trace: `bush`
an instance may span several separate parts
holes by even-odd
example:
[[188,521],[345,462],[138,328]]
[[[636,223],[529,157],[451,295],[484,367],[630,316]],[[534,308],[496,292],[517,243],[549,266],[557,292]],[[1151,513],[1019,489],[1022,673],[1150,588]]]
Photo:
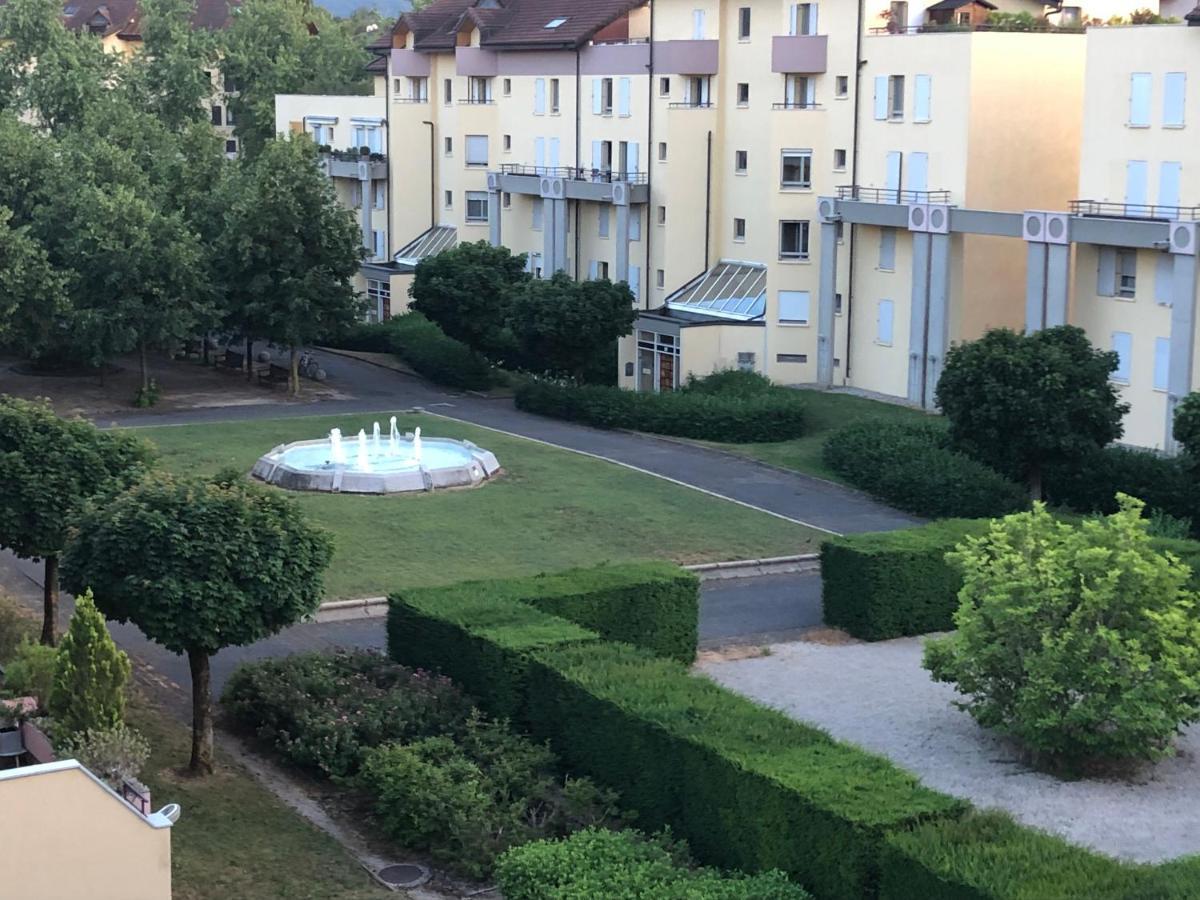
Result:
[[509,730],[507,724],[472,718],[459,742],[447,737],[428,738],[409,744],[388,744],[369,753],[358,778],[358,785],[371,796],[374,813],[384,833],[404,846],[429,850],[434,858],[478,878],[488,873],[498,855],[507,848],[543,837],[563,835],[576,828],[605,822],[617,814],[613,793],[599,791],[587,779],[564,780],[554,773],[558,763],[553,753]]
[[151,753],[149,742],[138,732],[121,723],[114,727],[87,730],[70,734],[56,749],[60,756],[75,758],[93,773],[119,791],[122,781],[137,778]]
[[752,876],[690,867],[678,848],[662,837],[648,838],[635,832],[586,829],[560,841],[540,841],[507,851],[499,860],[496,873],[498,885],[506,900],[592,900],[601,896],[607,900],[757,900],[805,900],[809,895],[776,870]]
[[785,391],[790,390],[775,385],[770,379],[758,372],[738,369],[723,369],[699,378],[693,374],[689,375],[683,390],[690,393],[728,396],[749,397],[759,396],[775,391]]
[[124,720],[126,686],[131,673],[131,666],[128,656],[118,648],[109,633],[104,616],[96,609],[90,590],[79,597],[67,630],[58,649],[55,676],[49,700],[49,708],[57,726],[67,733],[86,732],[109,732],[121,726]]
[[530,380],[516,389],[515,399],[518,409],[602,428],[620,428],[696,439],[744,443],[788,440],[804,434],[804,402],[798,392],[783,388],[753,396],[729,395],[686,390],[656,393],[630,391],[612,387],[567,384],[541,380]]
[[956,616],[957,633],[927,644],[925,664],[936,680],[953,683],[968,700],[962,705],[982,725],[1017,737],[1038,759],[1073,768],[1093,761],[1154,760],[1173,752],[1170,742],[1182,725],[1200,719],[1200,621],[1196,616],[1196,594],[1185,587],[1192,574],[1184,564],[1155,550],[1140,518],[1143,503],[1122,495],[1118,514],[1075,526],[1055,521],[1042,505],[992,524],[986,535],[970,539],[949,558],[963,570],[964,583]]
[[242,665],[231,675],[221,702],[235,724],[252,733],[297,766],[328,776],[349,776],[358,770],[369,750],[385,743],[459,732],[473,706],[447,679],[394,664],[379,654],[361,651],[339,651],[331,653],[310,653]]
[[883,502],[915,515],[930,518],[973,518],[1003,515],[1027,507],[1028,499],[1022,488],[985,465],[948,448],[945,426],[940,422],[909,424],[866,421],[848,426],[834,433],[824,444],[823,457],[827,464],[850,483]]
[[5,663],[12,658],[22,640],[31,639],[35,632],[36,624],[32,616],[28,615],[19,603],[6,595],[0,593],[0,664]]
[[31,696],[37,698],[40,708],[46,711],[54,682],[57,663],[57,653],[56,648],[33,642],[27,638],[22,638],[5,669],[4,689],[11,696]]

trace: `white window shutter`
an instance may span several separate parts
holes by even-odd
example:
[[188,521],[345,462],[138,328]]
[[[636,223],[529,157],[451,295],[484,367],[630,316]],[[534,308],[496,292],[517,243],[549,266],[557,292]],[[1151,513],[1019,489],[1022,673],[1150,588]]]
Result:
[[705,11],[701,9],[693,10],[693,40],[703,40],[705,28]]
[[639,266],[631,265],[629,267],[628,283],[631,291],[635,299],[640,298],[640,287],[641,271]]
[[818,3],[814,2],[809,4],[809,20],[807,34],[815,36],[818,32]]
[[889,299],[879,300],[878,306],[877,327],[877,342],[889,345],[893,343],[893,329],[894,307],[893,301]]
[[1170,339],[1163,337],[1156,337],[1154,347],[1154,360],[1153,389],[1163,391],[1168,390],[1169,371]]
[[545,113],[546,91],[546,85],[544,77],[535,79],[534,114],[541,115]]
[[778,292],[778,317],[780,322],[799,324],[808,324],[810,317],[810,291],[782,290]]
[[637,206],[630,208],[629,219],[629,241],[640,241],[641,237],[641,214]]
[[881,270],[891,271],[895,269],[896,253],[896,242],[897,236],[895,228],[886,227],[880,229],[879,261],[878,265]]
[[1133,126],[1150,126],[1150,102],[1152,86],[1152,76],[1148,73],[1132,73],[1130,77],[1130,101],[1129,124]]
[[535,137],[535,165],[536,169],[540,174],[544,169],[546,164],[545,155],[545,137]]
[[1176,207],[1180,206],[1181,184],[1181,163],[1169,161],[1160,162],[1158,198],[1158,205],[1168,207]]
[[598,235],[601,237],[609,237],[610,215],[610,208],[605,202],[598,205]]
[[549,138],[549,154],[548,165],[553,169],[557,169],[560,165],[560,139],[556,137]]
[[1113,331],[1111,337],[1111,349],[1118,354],[1118,365],[1116,370],[1111,376],[1114,381],[1130,382],[1131,371],[1132,335],[1127,332]]
[[798,4],[793,3],[789,5],[789,19],[788,34],[793,36],[797,34],[799,8]]
[[595,140],[592,143],[592,168],[597,171],[601,170],[602,158],[602,150],[601,141]]
[[1148,166],[1145,160],[1129,160],[1126,164],[1126,176],[1125,203],[1130,206],[1145,206],[1148,202]]
[[909,154],[908,161],[907,186],[909,190],[923,192],[928,191],[928,154],[924,152],[914,152]]
[[815,91],[816,79],[813,77],[806,77],[804,81],[805,87],[805,105],[810,106],[815,105]]
[[931,118],[931,76],[927,74],[917,74],[914,81],[914,109],[913,116],[915,122],[929,122]]
[[636,142],[629,142],[627,146],[627,171],[629,175],[638,173],[639,159],[639,144]]
[[630,78],[626,77],[619,78],[618,89],[618,115],[625,117],[630,116],[631,102],[631,85]]
[[1160,305],[1172,306],[1174,270],[1174,255],[1164,253],[1159,255],[1156,262],[1154,289],[1155,302]]
[[1186,72],[1167,72],[1164,79],[1163,126],[1182,127],[1185,123]]
[[602,114],[602,87],[600,78],[592,78],[592,108],[593,114],[598,115]]
[[893,199],[898,203],[900,186],[902,155],[900,151],[889,151],[886,158],[886,189]]
[[888,79],[886,75],[877,75],[874,81],[874,116],[875,120],[887,120],[888,116]]
[[1098,254],[1097,293],[1101,296],[1116,296],[1116,250],[1111,247],[1099,247]]
[[589,263],[589,280],[596,280],[598,276],[599,265],[597,260],[591,260]]

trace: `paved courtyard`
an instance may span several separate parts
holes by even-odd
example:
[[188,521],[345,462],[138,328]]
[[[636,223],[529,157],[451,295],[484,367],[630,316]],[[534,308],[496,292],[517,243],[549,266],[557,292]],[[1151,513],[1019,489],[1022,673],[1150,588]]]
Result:
[[1200,726],[1192,726],[1178,741],[1178,755],[1145,770],[1132,781],[1085,780],[1068,782],[1031,770],[1008,743],[979,728],[969,716],[952,705],[957,693],[949,685],[934,683],[920,666],[922,638],[908,638],[872,644],[828,645],[800,642],[773,645],[769,656],[729,661],[707,661],[699,667],[721,684],[795,718],[822,727],[832,735],[888,757],[933,788],[971,801],[979,807],[1000,807],[1025,824],[1055,832],[1076,843],[1122,858],[1151,863],[1200,852]]

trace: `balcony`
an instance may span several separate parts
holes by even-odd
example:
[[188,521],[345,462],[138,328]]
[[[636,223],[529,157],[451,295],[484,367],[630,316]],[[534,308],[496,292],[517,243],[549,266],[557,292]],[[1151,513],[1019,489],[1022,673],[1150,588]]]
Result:
[[820,104],[815,102],[797,101],[784,101],[772,103],[772,109],[777,110],[820,110],[825,108]]
[[1189,207],[1137,204],[1089,200],[1075,200],[1070,202],[1070,211],[1073,215],[1098,218],[1153,220],[1160,221],[1200,221],[1200,207]]
[[949,190],[914,190],[866,187],[857,185],[842,185],[837,188],[837,198],[841,200],[851,200],[870,203],[901,204],[950,204],[950,194]]
[[629,195],[628,202],[632,204],[648,202],[648,173],[636,171],[622,171],[603,168],[579,167],[558,167],[517,164],[502,164],[499,173],[489,173],[489,184],[495,174],[498,190],[525,195],[541,196],[543,178],[562,179],[564,183],[564,195],[566,199],[605,202],[613,202],[613,184],[629,184]]
[[694,101],[684,101],[680,102],[671,102],[667,105],[669,109],[716,109],[716,102],[708,101],[700,102]]
[[907,26],[892,23],[883,27],[874,27],[867,30],[873,35],[940,34],[982,32],[1007,33],[1038,33],[1083,34],[1086,30],[1084,26],[1065,25],[1059,26],[1048,23],[1038,23],[1026,25],[1014,23],[1004,24],[974,24],[932,23],[919,25]]
[[828,37],[824,35],[794,35],[780,36],[772,36],[772,72],[781,73],[816,74],[827,72],[827,51]]
[[480,98],[472,98],[460,98],[457,102],[462,105],[495,105],[495,101],[492,97]]
[[354,150],[325,152],[320,159],[320,165],[325,174],[331,177],[361,180],[386,180],[388,176],[388,168],[386,155],[381,153],[372,153],[365,157]]

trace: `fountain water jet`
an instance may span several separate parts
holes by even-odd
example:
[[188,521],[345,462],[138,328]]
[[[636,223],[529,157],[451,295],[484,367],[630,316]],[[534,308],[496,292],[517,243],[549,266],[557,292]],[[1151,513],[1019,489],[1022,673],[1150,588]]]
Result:
[[332,428],[329,435],[330,457],[331,462],[336,465],[344,465],[346,462],[345,450],[342,441],[342,434],[339,428]]

